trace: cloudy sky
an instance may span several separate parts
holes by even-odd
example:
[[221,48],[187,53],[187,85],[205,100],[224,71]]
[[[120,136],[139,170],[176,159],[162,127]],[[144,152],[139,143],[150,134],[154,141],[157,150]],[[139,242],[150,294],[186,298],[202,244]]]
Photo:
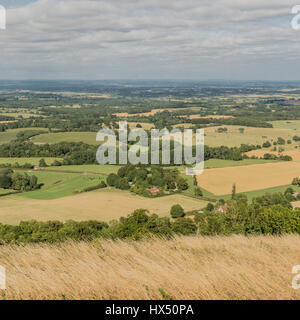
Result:
[[0,0],[0,4],[7,8],[7,30],[0,30],[0,79],[182,79],[203,80],[210,79],[249,80],[300,80],[300,31],[291,29],[292,7],[298,4],[296,0],[37,0]]

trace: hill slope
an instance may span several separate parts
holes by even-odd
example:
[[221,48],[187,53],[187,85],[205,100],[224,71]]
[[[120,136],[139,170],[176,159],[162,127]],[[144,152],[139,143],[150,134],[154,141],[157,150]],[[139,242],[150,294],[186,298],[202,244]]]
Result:
[[300,263],[299,254],[300,236],[290,235],[282,237],[261,236],[253,237],[236,236],[228,237],[184,237],[171,240],[151,240],[136,242],[107,241],[101,240],[89,243],[84,242],[78,243],[71,242],[57,245],[0,246],[0,264],[7,268],[7,289],[5,295],[5,299],[169,299],[300,299],[300,290],[296,291],[291,288],[292,267]]

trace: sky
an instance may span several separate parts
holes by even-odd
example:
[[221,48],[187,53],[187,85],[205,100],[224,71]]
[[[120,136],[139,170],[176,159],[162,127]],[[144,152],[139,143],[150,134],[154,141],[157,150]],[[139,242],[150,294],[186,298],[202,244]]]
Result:
[[272,0],[79,0],[0,0],[0,4],[6,8],[7,22],[6,30],[0,30],[0,79],[16,80],[21,79],[76,79],[85,80],[124,79],[217,80],[300,80],[300,31],[291,28],[292,9],[300,0]]

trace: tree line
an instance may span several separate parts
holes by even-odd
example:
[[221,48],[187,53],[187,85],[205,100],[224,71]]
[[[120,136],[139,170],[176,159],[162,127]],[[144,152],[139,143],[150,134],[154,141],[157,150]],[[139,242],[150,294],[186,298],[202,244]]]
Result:
[[21,222],[17,225],[0,224],[0,244],[11,243],[22,244],[20,243],[43,242],[52,243],[70,240],[90,240],[98,238],[113,239],[125,239],[138,240],[150,237],[157,236],[169,239],[177,235],[230,235],[234,234],[253,235],[265,234],[276,235],[291,233],[300,234],[300,209],[293,210],[287,195],[291,193],[290,190],[284,194],[280,193],[270,194],[255,198],[250,205],[246,196],[242,194],[233,194],[233,199],[226,201],[226,211],[220,211],[219,206],[222,201],[215,205],[210,204],[200,213],[195,213],[194,218],[184,214],[180,205],[176,205],[171,208],[171,217],[160,217],[155,214],[150,214],[146,209],[138,209],[126,217],[122,217],[118,220],[114,220],[108,223],[99,221],[76,222],[71,220],[64,223],[59,221],[38,222],[34,220]]

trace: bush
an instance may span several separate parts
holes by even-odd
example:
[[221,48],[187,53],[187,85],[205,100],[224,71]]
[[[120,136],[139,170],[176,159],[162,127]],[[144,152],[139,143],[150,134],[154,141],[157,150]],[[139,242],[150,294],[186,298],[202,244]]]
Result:
[[172,225],[172,229],[176,234],[185,235],[191,235],[196,233],[197,227],[193,221],[189,218],[185,218],[181,217],[181,218],[176,219],[174,223]]
[[214,209],[214,205],[212,203],[208,203],[206,207],[206,210],[209,211],[213,211]]
[[87,192],[99,189],[106,188],[107,186],[105,182],[103,181],[101,181],[100,184],[93,186],[88,187],[83,189],[82,192]]
[[201,189],[199,188],[201,187],[196,187],[194,190],[195,197],[196,196],[203,196],[203,193]]
[[120,177],[113,173],[112,173],[108,175],[107,180],[107,184],[108,186],[117,187],[119,185]]
[[40,167],[47,167],[47,164],[44,159],[40,159],[39,164]]
[[187,180],[181,177],[180,176],[177,180],[177,186],[179,190],[187,190],[189,188],[189,184],[188,184]]
[[51,165],[52,166],[62,166],[62,163],[60,161],[56,160],[55,159]]
[[300,186],[300,179],[297,177],[293,179],[292,184],[292,185],[299,186]]
[[9,176],[5,175],[0,175],[0,188],[6,189],[10,189],[12,185],[12,180]]
[[267,142],[264,142],[262,146],[263,148],[267,148],[271,147],[271,143],[269,141],[265,141]]
[[171,206],[170,215],[171,213],[172,218],[176,219],[177,218],[184,217],[185,214],[183,208],[178,204]]

